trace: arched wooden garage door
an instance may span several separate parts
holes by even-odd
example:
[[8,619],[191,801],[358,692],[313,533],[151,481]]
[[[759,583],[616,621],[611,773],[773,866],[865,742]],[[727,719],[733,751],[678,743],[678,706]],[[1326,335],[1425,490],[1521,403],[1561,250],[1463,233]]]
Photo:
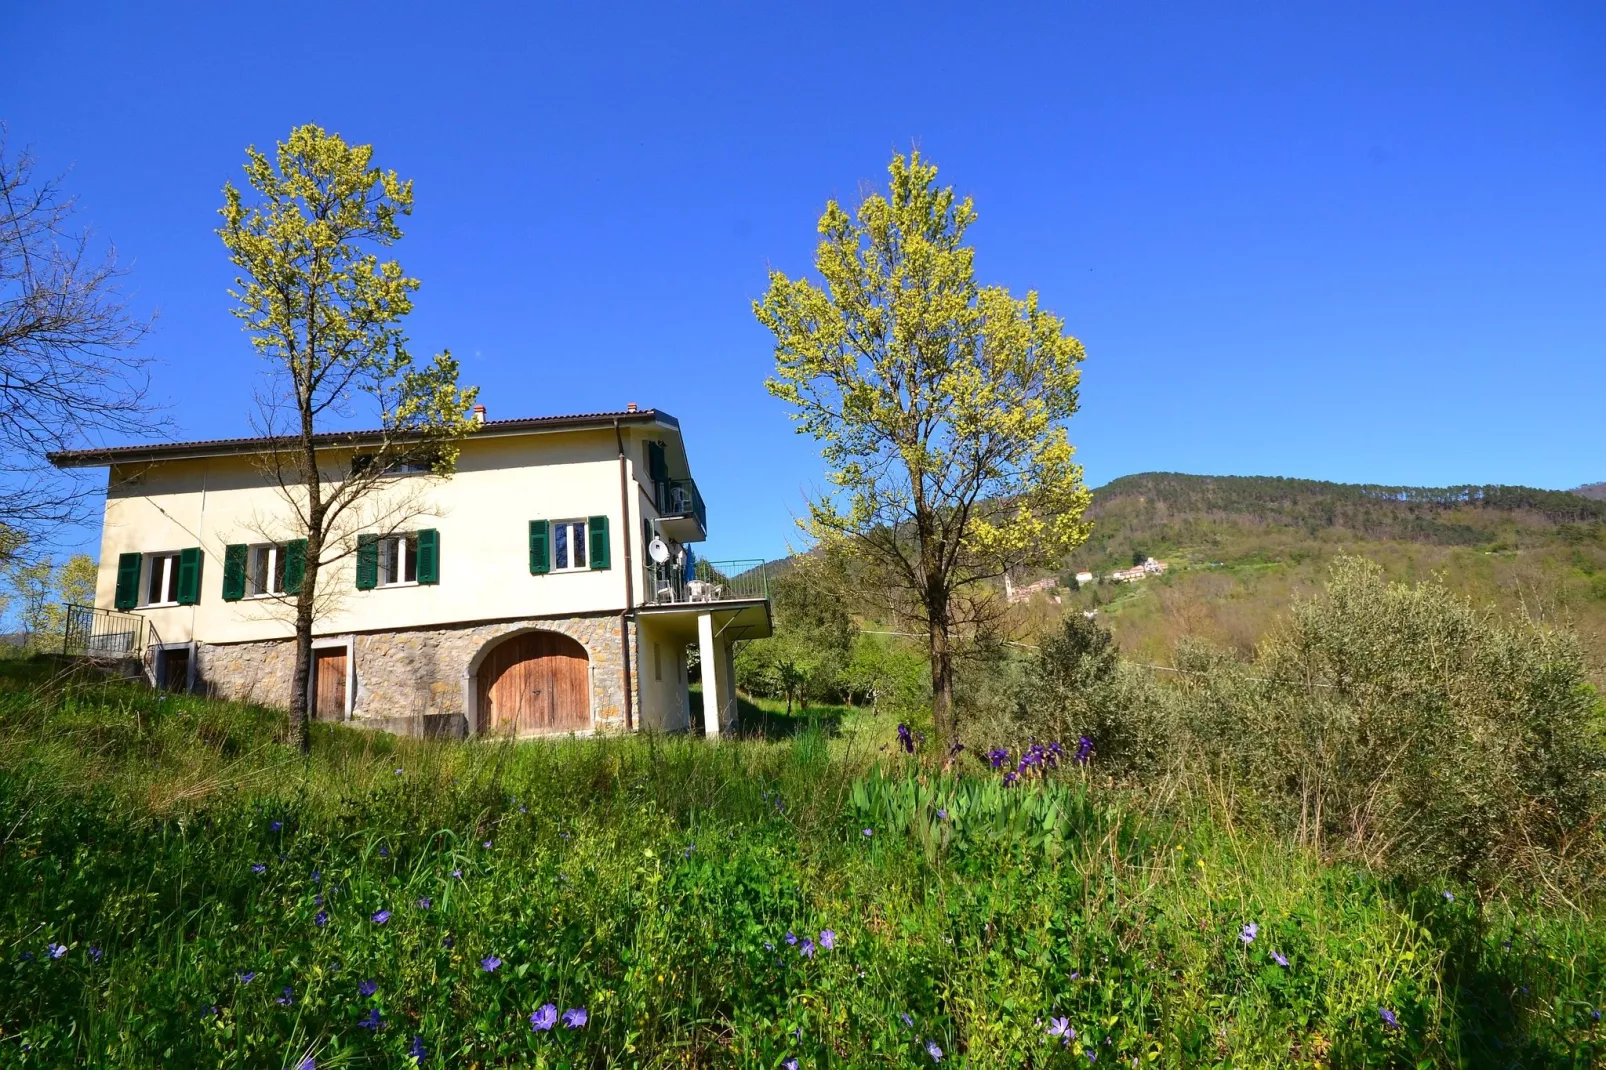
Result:
[[477,673],[479,726],[483,732],[518,736],[588,730],[591,726],[589,691],[588,655],[578,641],[554,632],[539,631],[520,634],[500,643],[487,654]]

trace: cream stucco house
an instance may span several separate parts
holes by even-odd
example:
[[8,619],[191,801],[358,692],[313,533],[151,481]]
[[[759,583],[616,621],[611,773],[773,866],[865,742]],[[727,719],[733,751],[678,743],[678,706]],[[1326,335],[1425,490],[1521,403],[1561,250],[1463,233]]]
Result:
[[[412,503],[405,526],[349,533],[350,552],[320,572],[311,697],[316,716],[409,734],[525,735],[647,728],[671,731],[689,728],[688,650],[697,649],[704,692],[704,727],[712,735],[734,724],[733,644],[770,635],[771,614],[761,565],[699,562],[689,548],[707,537],[706,511],[691,474],[678,422],[666,413],[632,407],[621,412],[485,421],[466,438],[451,478],[397,471],[385,485]],[[290,605],[301,578],[303,544],[285,524],[290,507],[262,470],[263,439],[238,439],[67,451],[51,457],[57,466],[109,468],[96,606],[72,614],[80,647],[141,658],[154,684],[283,706],[288,703],[293,661]],[[335,465],[362,463],[361,432],[321,435],[320,449]]]

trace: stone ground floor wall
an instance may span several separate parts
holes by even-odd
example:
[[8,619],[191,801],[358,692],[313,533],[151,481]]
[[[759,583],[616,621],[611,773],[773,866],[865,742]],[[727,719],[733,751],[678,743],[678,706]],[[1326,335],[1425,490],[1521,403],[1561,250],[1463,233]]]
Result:
[[[622,731],[625,727],[623,664],[618,614],[548,619],[537,618],[336,636],[320,636],[315,642],[319,647],[343,639],[349,642],[355,669],[355,685],[349,698],[352,724],[408,735],[460,736],[472,730],[475,714],[474,672],[486,652],[503,639],[532,630],[554,631],[576,639],[587,651],[591,681],[591,720],[594,731]],[[282,708],[289,707],[295,648],[290,639],[259,642],[196,645],[196,687],[220,697]],[[636,646],[635,622],[629,622],[631,648]],[[632,707],[636,707],[638,688],[632,687]]]

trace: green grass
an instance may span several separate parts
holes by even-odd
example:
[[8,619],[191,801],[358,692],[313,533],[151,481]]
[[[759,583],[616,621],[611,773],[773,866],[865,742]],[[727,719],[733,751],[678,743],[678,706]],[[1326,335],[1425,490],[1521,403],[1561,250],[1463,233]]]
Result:
[[[891,726],[836,709],[742,742],[642,737],[511,745],[404,741],[319,724],[310,763],[276,743],[274,713],[52,674],[47,661],[0,664],[0,1065],[185,1066],[410,1066],[413,1037],[422,1037],[424,1066],[805,1066],[932,1066],[931,1043],[947,1066],[1088,1066],[1090,1049],[1101,1066],[1598,1066],[1606,1056],[1606,1033],[1594,1014],[1606,996],[1606,928],[1593,919],[1390,885],[1354,869],[1329,865],[1204,812],[1183,812],[1099,786],[1096,771],[1068,768],[1010,790],[978,762],[963,777],[936,776],[896,750]],[[589,1011],[583,1028],[532,1031],[528,1016],[544,1004]],[[1046,1035],[1058,1017],[1078,1034],[1072,1047]],[[812,959],[787,934],[816,943]]]

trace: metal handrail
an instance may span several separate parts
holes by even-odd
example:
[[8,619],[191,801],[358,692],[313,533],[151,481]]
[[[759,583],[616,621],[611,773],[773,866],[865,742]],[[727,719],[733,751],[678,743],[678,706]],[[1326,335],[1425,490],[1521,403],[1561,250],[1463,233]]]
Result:
[[145,639],[148,623],[143,616],[66,603],[63,648],[63,655],[84,657],[94,660],[118,660],[142,658],[146,646]]
[[661,517],[690,515],[695,517],[703,531],[708,531],[705,504],[695,483],[691,478],[681,479],[662,479],[655,483],[655,505]]
[[697,559],[689,573],[676,563],[655,564],[650,562],[646,565],[642,600],[647,604],[666,605],[756,600],[769,598],[765,561],[761,559],[745,559],[721,561],[709,561]]

